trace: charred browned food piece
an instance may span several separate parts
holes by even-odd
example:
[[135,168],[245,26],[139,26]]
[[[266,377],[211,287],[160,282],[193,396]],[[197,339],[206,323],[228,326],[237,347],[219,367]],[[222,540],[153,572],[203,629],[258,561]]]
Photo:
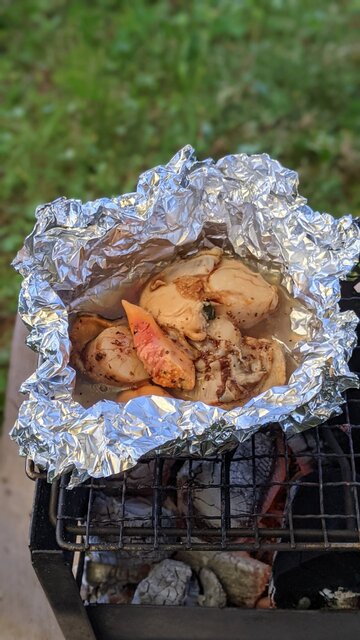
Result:
[[161,326],[174,328],[187,337],[194,340],[202,340],[206,338],[207,316],[204,312],[205,291],[206,281],[209,275],[221,260],[222,250],[218,248],[201,251],[191,258],[181,260],[166,268],[147,283],[141,295],[140,304],[143,308],[150,312]]
[[239,260],[228,258],[223,258],[220,263],[209,276],[205,291],[206,298],[217,303],[215,309],[218,317],[224,315],[229,317],[241,330],[252,327],[257,324],[276,309],[278,302],[278,296],[276,287],[267,283],[260,273],[253,272]]
[[136,385],[147,380],[148,375],[141,361],[138,357],[134,345],[130,329],[124,325],[119,325],[114,327],[110,327],[104,330],[85,347],[82,358],[87,376],[94,381],[101,382],[116,386],[127,385]]
[[138,355],[149,375],[156,384],[164,387],[191,390],[195,384],[195,370],[194,365],[188,354],[174,343],[157,324],[152,315],[140,307],[126,301],[122,301],[133,337],[134,344]]

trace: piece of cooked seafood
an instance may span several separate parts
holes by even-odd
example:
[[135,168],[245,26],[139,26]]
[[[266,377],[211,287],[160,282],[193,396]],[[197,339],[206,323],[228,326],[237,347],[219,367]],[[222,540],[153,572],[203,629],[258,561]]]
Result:
[[[284,385],[286,382],[286,362],[284,353],[281,345],[274,340],[271,341],[272,363],[269,372],[262,382],[257,392],[257,395],[273,387]],[[248,337],[245,340],[247,347],[250,351],[253,351],[251,340],[260,340]]]
[[119,393],[116,398],[116,402],[126,402],[134,398],[139,397],[145,396],[152,395],[163,397],[171,397],[171,395],[163,388],[159,386],[151,384],[145,384],[138,388],[125,390]]
[[69,334],[72,348],[71,349],[70,364],[82,373],[86,373],[82,357],[82,353],[87,344],[101,333],[104,329],[124,323],[124,320],[109,320],[98,315],[92,314],[84,313],[78,315],[72,322]]
[[187,399],[201,401],[210,405],[217,405],[227,408],[241,405],[256,395],[274,386],[284,384],[286,380],[285,358],[281,348],[275,341],[248,337],[242,337],[240,333],[236,328],[226,317],[221,317],[210,322],[206,341],[192,343],[198,350],[198,356],[195,360],[196,382],[194,389],[186,394]]
[[232,258],[223,258],[220,263],[209,276],[206,286],[205,294],[208,299],[216,303],[215,308],[216,316],[227,315],[241,330],[254,326],[275,310],[278,303],[278,296],[276,287],[266,282],[262,275],[251,270],[240,261]]
[[[276,309],[278,302],[277,288],[266,281],[260,273],[254,272],[237,259],[223,256],[222,248],[215,248],[201,251],[191,258],[180,260],[166,268],[150,280],[145,286],[140,298],[140,305],[152,314],[160,325],[166,327],[173,327],[191,340],[206,340],[207,323],[212,313],[219,317],[225,315],[241,329],[253,327]],[[209,301],[214,303],[215,309],[208,305]]]
[[218,248],[201,251],[191,258],[180,260],[166,268],[147,283],[140,297],[140,306],[150,312],[161,326],[173,327],[188,338],[195,340],[202,340],[206,338],[207,317],[204,311],[205,290],[206,280],[209,275],[220,262],[223,251]]
[[138,355],[150,377],[157,384],[164,387],[191,390],[195,384],[195,370],[193,362],[187,353],[173,342],[163,331],[149,312],[138,306],[123,300],[122,303],[127,316],[135,347]]
[[131,385],[137,385],[142,382],[146,381],[149,377],[141,361],[138,357],[133,341],[131,331],[125,323],[105,329],[95,338],[88,343],[82,354],[82,360],[85,370],[85,374],[94,381],[101,382],[116,386]]

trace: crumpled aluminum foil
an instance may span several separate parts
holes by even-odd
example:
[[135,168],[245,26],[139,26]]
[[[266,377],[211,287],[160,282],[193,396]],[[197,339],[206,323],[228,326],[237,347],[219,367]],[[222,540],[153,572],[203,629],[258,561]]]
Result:
[[[360,232],[350,215],[339,219],[312,211],[297,191],[298,176],[265,154],[248,156],[244,154],[226,156],[217,162],[210,159],[198,163],[191,147],[186,145],[166,164],[142,173],[135,193],[83,203],[78,200],[60,198],[37,209],[35,227],[13,264],[24,277],[18,304],[20,315],[30,330],[28,345],[40,354],[38,370],[21,386],[21,391],[28,394],[10,436],[19,444],[20,452],[47,469],[49,479],[72,469],[72,486],[90,476],[104,477],[129,469],[147,452],[206,454],[247,438],[263,425],[277,421],[287,433],[299,431],[323,422],[339,410],[345,388],[359,386],[357,376],[350,371],[347,363],[356,341],[357,316],[351,311],[339,313],[340,280],[350,271],[360,252]],[[292,312],[292,327],[300,337],[293,354],[298,365],[287,385],[266,391],[243,406],[229,411],[195,402],[156,397],[135,398],[124,405],[102,399],[86,409],[73,399],[75,372],[69,365],[68,313],[79,310],[101,312],[107,307],[109,318],[120,314],[118,304],[124,292],[137,285],[177,256],[184,256],[211,244],[219,245],[243,258],[257,260],[260,268],[278,270],[289,293],[304,303],[306,309]]]

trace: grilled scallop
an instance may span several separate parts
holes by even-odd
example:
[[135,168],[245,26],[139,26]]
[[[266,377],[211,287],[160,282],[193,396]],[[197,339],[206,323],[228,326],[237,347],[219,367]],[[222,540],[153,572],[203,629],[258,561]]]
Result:
[[120,392],[116,398],[116,402],[126,402],[134,398],[139,397],[152,395],[162,397],[171,397],[171,395],[163,388],[159,386],[151,384],[146,384],[136,389],[130,389]]
[[122,301],[128,320],[137,354],[154,383],[164,387],[191,390],[195,384],[195,372],[194,365],[188,354],[171,340],[158,325],[151,314],[140,307],[126,301]]
[[118,325],[104,330],[94,339],[88,343],[83,353],[83,361],[87,376],[94,381],[101,382],[116,386],[133,385],[137,385],[142,382],[146,381],[149,377],[141,361],[138,357],[134,345],[130,329],[125,325]]
[[165,269],[147,283],[141,295],[140,305],[152,314],[159,324],[164,327],[174,327],[188,339],[200,341],[206,339],[209,316],[209,302],[214,303],[214,311],[217,317],[226,316],[242,330],[254,326],[275,310],[278,303],[277,289],[265,281],[261,274],[253,272],[238,259],[223,257],[223,251],[217,247],[209,250],[201,251],[192,258],[181,260]]
[[201,251],[192,258],[181,260],[166,268],[147,283],[141,295],[140,306],[152,314],[155,319],[161,326],[174,328],[188,338],[195,340],[204,340],[206,336],[207,318],[204,312],[205,287],[208,276],[220,262],[223,250],[217,248]]
[[72,323],[69,336],[72,344],[70,362],[79,372],[86,373],[85,366],[83,361],[82,354],[86,346],[90,341],[98,336],[104,329],[121,324],[125,324],[123,320],[116,320],[112,321],[95,314],[79,314]]
[[227,316],[242,330],[254,326],[275,310],[278,303],[278,296],[276,288],[265,281],[261,274],[253,272],[239,260],[228,258],[223,258],[219,266],[209,275],[205,293],[207,298],[215,303],[216,316]]
[[[258,394],[263,392],[273,387],[278,386],[284,385],[286,382],[286,363],[284,354],[282,349],[280,345],[275,341],[270,341],[272,349],[272,362],[271,367],[268,374],[263,381],[257,391]],[[246,340],[248,341],[254,339],[248,337]]]
[[194,389],[186,394],[188,399],[201,401],[210,405],[217,405],[227,408],[241,405],[256,395],[274,386],[285,384],[285,360],[281,347],[275,342],[270,340],[242,337],[233,324],[226,318],[219,318],[209,323],[208,337],[204,342],[194,343],[198,350],[198,356],[195,361],[196,377],[196,383]]
[[130,385],[136,385],[147,380],[148,376],[137,356],[133,343],[131,333],[124,319],[111,321],[96,315],[88,314],[80,314],[73,323],[70,332],[72,346],[70,363],[79,371],[95,382],[101,382],[117,386]]

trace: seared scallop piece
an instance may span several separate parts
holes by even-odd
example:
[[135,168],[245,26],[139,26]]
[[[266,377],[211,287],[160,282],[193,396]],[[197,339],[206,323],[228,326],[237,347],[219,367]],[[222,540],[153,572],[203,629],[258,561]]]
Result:
[[84,363],[82,358],[82,354],[86,346],[90,341],[98,336],[103,330],[107,328],[124,324],[124,320],[109,320],[98,315],[84,313],[78,315],[72,322],[69,334],[71,345],[71,353],[70,362],[72,366],[82,373],[86,373]]
[[205,291],[206,281],[209,275],[220,262],[223,251],[218,248],[201,251],[191,258],[181,260],[166,268],[147,283],[140,297],[140,306],[152,314],[155,319],[161,326],[174,328],[188,338],[195,340],[202,340],[206,338],[207,319],[206,308],[204,311]]
[[187,353],[172,341],[158,325],[152,315],[140,307],[123,300],[122,303],[127,316],[137,354],[154,383],[164,387],[191,390],[195,384],[195,371],[193,362]]
[[198,400],[210,405],[216,405],[228,408],[241,405],[260,393],[274,386],[285,384],[286,378],[285,359],[281,347],[275,341],[245,337],[241,337],[240,333],[227,318],[219,318],[209,323],[208,337],[204,342],[194,343],[198,349],[198,356],[195,361],[196,377],[196,383],[194,389],[187,394],[187,399]]
[[115,386],[130,385],[137,385],[142,382],[146,381],[149,377],[141,361],[138,357],[134,346],[131,332],[128,326],[124,325],[119,325],[105,329],[95,338],[88,343],[83,353],[82,359],[85,369],[86,375],[95,382],[103,382]]
[[239,348],[242,337],[241,333],[235,325],[225,316],[223,317],[215,318],[209,322],[207,332],[207,337],[205,341],[193,341],[190,343],[196,350],[198,355],[199,352],[209,355],[211,357],[219,357]]
[[134,398],[152,395],[162,397],[171,397],[171,395],[163,388],[159,386],[151,384],[145,384],[138,388],[125,390],[119,393],[116,398],[116,402],[126,402]]
[[269,373],[263,381],[259,388],[257,392],[258,394],[263,392],[273,387],[278,386],[284,385],[286,382],[286,363],[284,353],[282,347],[275,341],[271,341],[272,345],[272,365],[270,369]]
[[253,272],[239,260],[228,258],[223,258],[219,266],[209,275],[205,292],[208,299],[216,303],[215,308],[217,316],[228,316],[241,330],[254,326],[275,310],[278,303],[278,296],[276,287],[270,284],[258,273]]

